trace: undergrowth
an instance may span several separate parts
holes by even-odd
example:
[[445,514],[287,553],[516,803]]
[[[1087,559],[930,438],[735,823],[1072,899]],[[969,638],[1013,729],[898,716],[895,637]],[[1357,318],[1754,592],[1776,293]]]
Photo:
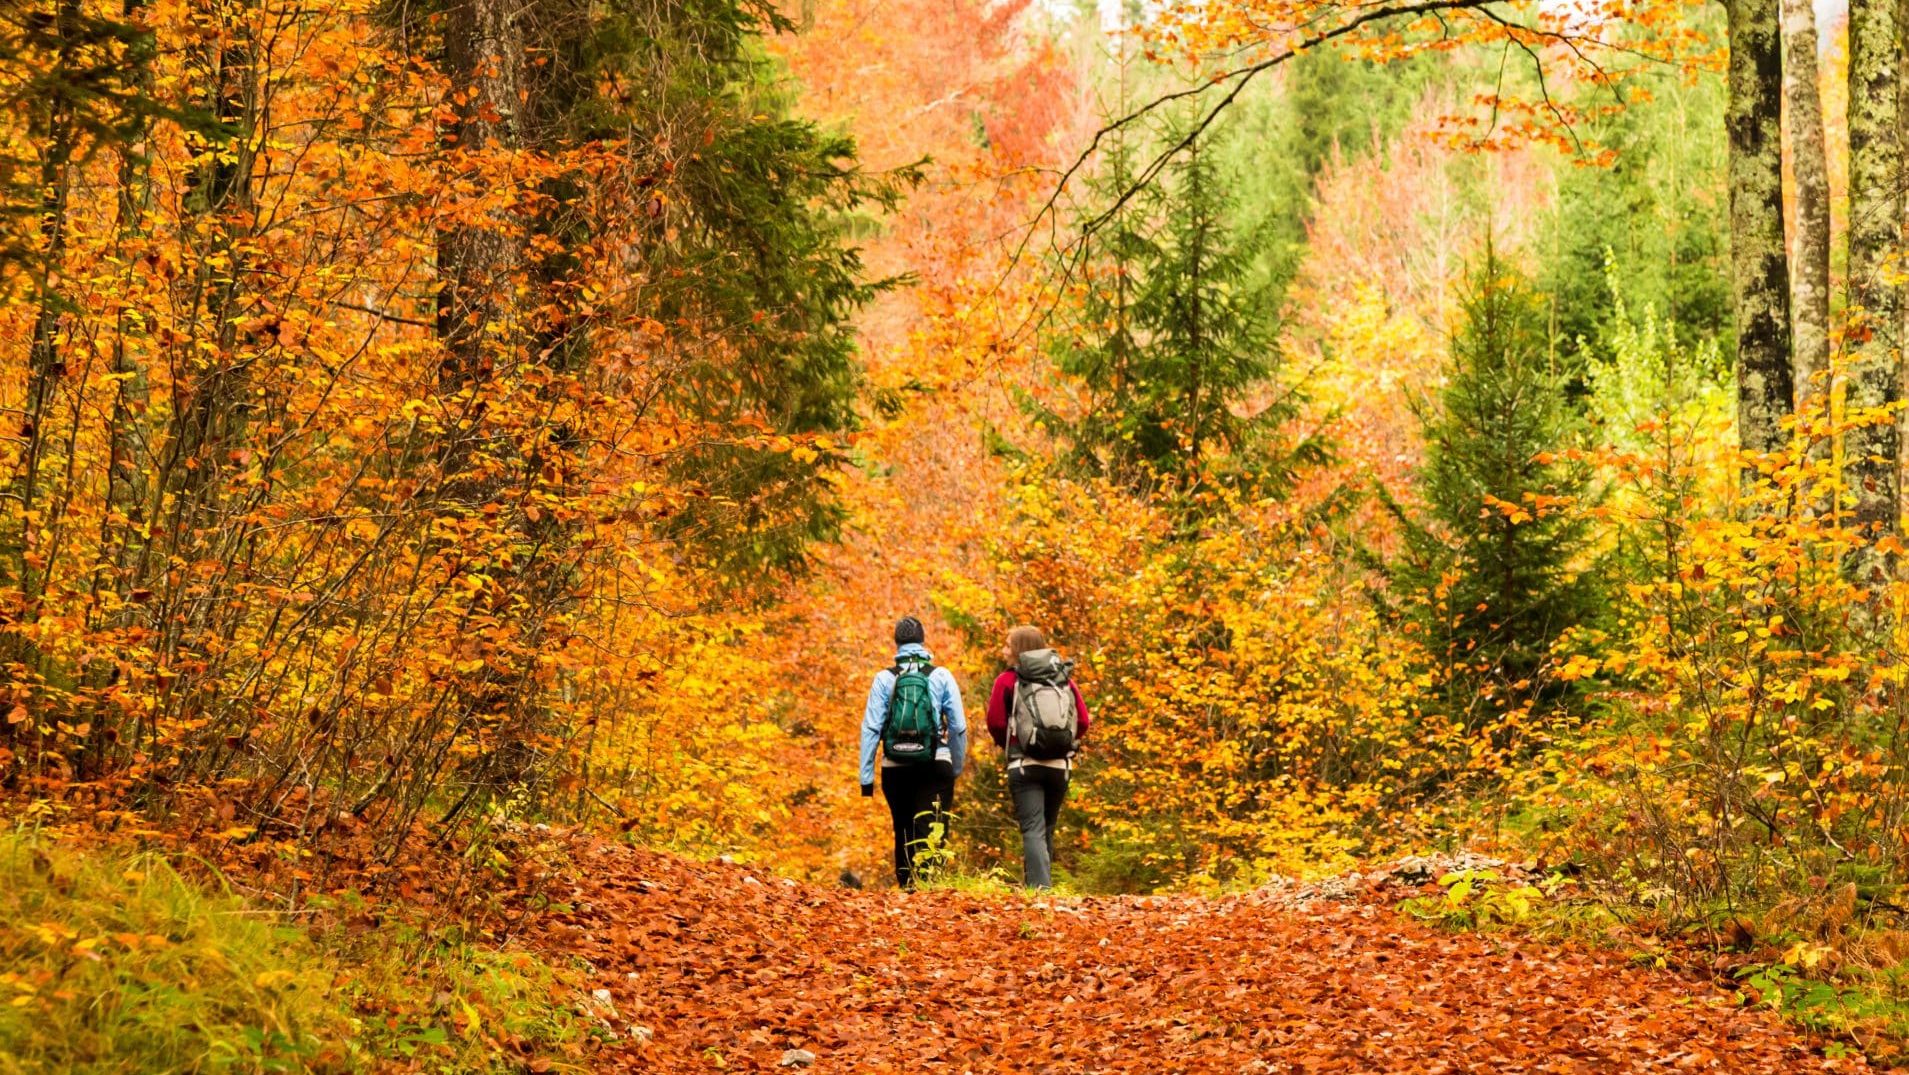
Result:
[[913,861],[918,889],[997,895],[1015,891],[1019,888],[1003,867],[981,865],[968,856],[959,853],[950,833],[950,826],[941,821],[936,821],[929,826],[928,834],[917,849]]
[[0,1073],[358,1072],[402,1063],[410,1070],[434,1072],[561,1070],[585,1034],[609,1032],[586,1010],[566,973],[525,954],[473,941],[459,931],[377,921],[350,893],[291,911],[264,907],[233,892],[213,871],[151,851],[98,845],[22,829],[0,833]]
[[1663,917],[1638,892],[1598,894],[1555,872],[1533,883],[1483,869],[1451,872],[1437,879],[1438,891],[1408,897],[1397,904],[1400,912],[1423,922],[1456,931],[1491,933],[1511,930],[1548,941],[1576,940],[1625,951],[1634,963],[1718,979],[1734,991],[1740,1005],[1767,1008],[1805,1029],[1830,1039],[1823,1046],[1828,1057],[1859,1052],[1873,1063],[1897,1069],[1909,1068],[1909,933],[1859,915],[1855,883],[1825,887],[1820,900],[1791,899],[1759,909],[1719,907],[1710,915]]

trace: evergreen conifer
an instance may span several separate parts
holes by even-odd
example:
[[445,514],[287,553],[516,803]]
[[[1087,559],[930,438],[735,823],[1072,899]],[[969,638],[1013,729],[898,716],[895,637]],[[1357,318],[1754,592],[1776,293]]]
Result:
[[[1085,384],[1087,402],[1078,419],[1060,424],[1079,467],[1136,488],[1159,487],[1196,499],[1213,484],[1248,485],[1270,491],[1286,486],[1295,467],[1321,456],[1315,442],[1279,446],[1272,434],[1296,412],[1296,398],[1273,383],[1277,354],[1270,301],[1264,291],[1248,284],[1260,251],[1254,237],[1236,232],[1232,184],[1204,135],[1191,141],[1160,182],[1131,197],[1092,237],[1085,292],[1074,331],[1055,342],[1056,365]],[[1094,189],[1106,199],[1117,198],[1132,186],[1132,152],[1123,142],[1116,145]]]
[[1453,341],[1448,376],[1435,405],[1420,412],[1426,453],[1417,484],[1423,511],[1414,513],[1389,496],[1386,501],[1403,528],[1404,552],[1387,566],[1399,611],[1418,626],[1450,705],[1463,710],[1469,728],[1488,727],[1526,706],[1540,713],[1554,707],[1563,685],[1547,682],[1543,673],[1553,644],[1567,629],[1588,621],[1594,609],[1589,518],[1580,509],[1593,494],[1589,467],[1567,454],[1580,440],[1584,420],[1568,397],[1546,330],[1547,305],[1528,281],[1489,248],[1468,280],[1463,325]]

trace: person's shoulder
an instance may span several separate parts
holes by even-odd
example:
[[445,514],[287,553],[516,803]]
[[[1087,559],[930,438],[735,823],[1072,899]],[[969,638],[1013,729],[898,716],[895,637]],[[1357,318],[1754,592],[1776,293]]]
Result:
[[1005,684],[1011,686],[1018,681],[1018,675],[1015,669],[1009,667],[997,675],[995,682],[997,686]]

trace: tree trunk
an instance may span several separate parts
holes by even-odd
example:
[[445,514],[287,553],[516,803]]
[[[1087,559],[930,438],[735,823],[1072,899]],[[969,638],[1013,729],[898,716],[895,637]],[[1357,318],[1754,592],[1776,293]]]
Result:
[[221,131],[219,152],[208,155],[190,181],[187,210],[205,222],[204,235],[188,250],[194,270],[182,280],[181,306],[190,312],[183,352],[175,363],[189,374],[174,384],[173,415],[163,456],[149,493],[148,517],[165,535],[165,548],[143,547],[133,575],[140,581],[172,557],[192,558],[199,550],[219,500],[230,453],[243,434],[251,410],[249,364],[239,353],[238,319],[248,267],[247,243],[256,231],[253,185],[257,153],[253,138],[259,127],[259,61],[249,9],[213,4],[231,35],[205,47],[203,58],[204,97],[196,103]]
[[1791,320],[1794,343],[1795,400],[1799,411],[1809,414],[1821,407],[1828,389],[1830,285],[1830,199],[1824,125],[1818,73],[1819,43],[1811,0],[1782,0],[1784,55],[1784,92],[1796,193],[1796,213],[1791,261]]
[[[1851,0],[1849,18],[1849,81],[1850,201],[1848,240],[1850,343],[1846,404],[1851,411],[1889,406],[1901,398],[1898,363],[1902,307],[1899,287],[1889,281],[1889,262],[1898,250],[1903,228],[1903,197],[1899,186],[1903,153],[1899,106],[1900,31],[1897,0]],[[1855,501],[1853,523],[1875,537],[1896,531],[1900,512],[1898,468],[1901,438],[1897,421],[1889,420],[1852,429],[1847,436],[1845,476]],[[1886,557],[1866,553],[1853,566],[1860,579],[1878,586],[1890,572]]]
[[1738,421],[1741,446],[1751,452],[1769,452],[1784,444],[1783,418],[1793,411],[1788,300],[1789,284],[1783,220],[1781,145],[1782,70],[1777,0],[1731,0],[1728,6],[1729,38],[1727,128],[1733,307],[1738,340]]
[[[528,348],[514,295],[525,269],[525,245],[532,222],[527,218],[477,219],[468,213],[437,232],[437,331],[443,352],[438,377],[439,391],[467,416],[458,431],[448,434],[439,451],[438,510],[452,518],[469,518],[499,501],[499,479],[477,474],[472,460],[484,447],[504,456],[515,449],[484,417],[484,387],[500,362],[515,363]],[[441,67],[449,82],[456,119],[447,135],[447,156],[453,168],[480,168],[484,154],[523,148],[527,107],[525,4],[511,0],[456,0],[446,14]],[[528,780],[536,763],[533,722],[538,710],[533,667],[518,653],[506,655],[455,687],[456,712],[447,731],[451,739],[469,735],[484,744],[478,756],[460,763],[463,791],[437,821],[445,837],[467,809],[481,808],[495,793]],[[409,818],[424,808],[430,779],[392,792]],[[473,610],[501,616],[496,609]],[[524,550],[532,561],[539,550]]]
[[17,514],[17,534],[9,534],[19,604],[12,612],[23,623],[35,619],[44,572],[34,553],[39,474],[47,439],[45,421],[54,386],[63,371],[58,340],[62,318],[69,304],[61,289],[68,235],[68,207],[74,139],[75,90],[67,76],[78,46],[80,6],[76,0],[59,0],[51,13],[32,16],[32,35],[48,54],[58,74],[44,99],[33,103],[28,126],[38,153],[39,245],[34,271],[37,308],[28,344],[25,411],[20,424],[21,453],[9,492]]
[[[525,38],[516,16],[521,5],[500,0],[462,0],[447,13],[444,68],[453,89],[457,118],[449,137],[457,150],[470,153],[492,148],[514,149],[521,145],[525,87]],[[484,369],[486,340],[511,324],[511,281],[521,265],[523,228],[468,220],[438,232],[438,332],[447,352],[441,380],[447,388],[463,387]]]

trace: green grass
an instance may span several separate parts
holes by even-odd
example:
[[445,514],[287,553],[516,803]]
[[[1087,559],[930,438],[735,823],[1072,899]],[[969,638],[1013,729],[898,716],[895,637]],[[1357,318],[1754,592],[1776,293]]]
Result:
[[997,895],[1018,890],[1001,868],[978,868],[958,853],[944,826],[938,822],[930,826],[928,835],[913,859],[918,889]]
[[399,1060],[425,1072],[518,1071],[540,1056],[562,1071],[563,1059],[595,1024],[577,1008],[578,992],[561,972],[528,955],[468,942],[455,927],[430,931],[393,925],[370,927],[347,906],[311,906],[294,915],[259,908],[224,888],[181,873],[165,856],[149,852],[89,849],[48,836],[0,831],[0,1073],[353,1072]]

